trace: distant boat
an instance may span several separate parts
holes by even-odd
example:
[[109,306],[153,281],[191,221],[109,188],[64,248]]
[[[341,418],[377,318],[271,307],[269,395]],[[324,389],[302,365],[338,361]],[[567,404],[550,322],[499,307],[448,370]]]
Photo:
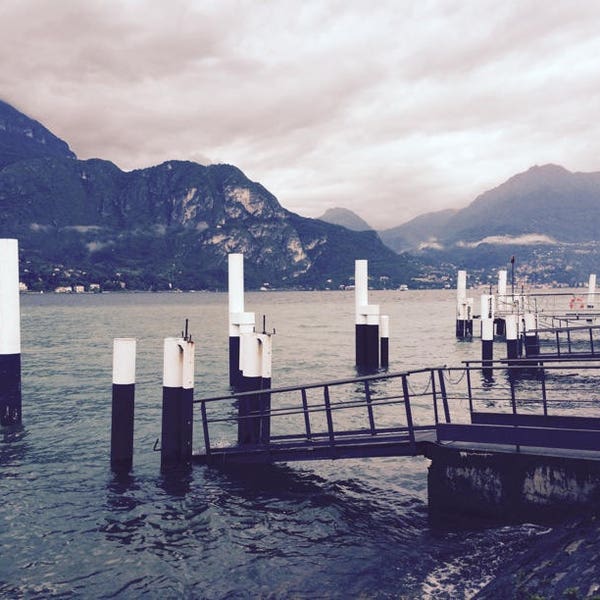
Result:
[[404,284],[401,284],[399,288],[399,291],[408,291],[408,285]]

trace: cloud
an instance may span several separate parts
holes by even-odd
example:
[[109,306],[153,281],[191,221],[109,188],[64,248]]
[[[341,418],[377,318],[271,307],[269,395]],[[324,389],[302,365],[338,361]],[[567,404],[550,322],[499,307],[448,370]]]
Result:
[[518,236],[510,236],[506,235],[500,236],[488,236],[477,241],[473,242],[467,242],[459,241],[456,245],[460,247],[474,248],[482,244],[503,245],[555,245],[558,243],[554,239],[544,234],[526,234]]
[[0,6],[0,51],[4,59],[0,77],[0,96],[42,123],[66,141],[81,158],[102,157],[130,170],[174,159],[233,163],[278,196],[284,207],[314,217],[336,204],[354,210],[375,227],[390,227],[428,210],[465,205],[481,193],[533,164],[556,163],[575,171],[597,170],[600,140],[596,115],[600,91],[600,76],[595,63],[600,50],[600,39],[595,32],[600,6],[583,0],[549,3],[536,0],[465,3],[442,0],[417,3],[389,1],[371,3],[355,0],[320,2],[285,0],[281,2],[240,1],[78,0],[5,0]]

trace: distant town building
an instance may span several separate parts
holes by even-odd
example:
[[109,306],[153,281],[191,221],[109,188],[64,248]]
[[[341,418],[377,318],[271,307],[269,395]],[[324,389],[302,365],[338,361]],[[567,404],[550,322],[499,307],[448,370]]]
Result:
[[85,291],[85,287],[82,285],[77,285],[73,286],[73,291],[76,293],[84,293]]
[[28,286],[23,282],[19,282],[19,290],[22,291],[26,291],[28,290]]
[[58,286],[60,287],[56,287],[54,290],[55,293],[70,293],[73,291],[71,286]]

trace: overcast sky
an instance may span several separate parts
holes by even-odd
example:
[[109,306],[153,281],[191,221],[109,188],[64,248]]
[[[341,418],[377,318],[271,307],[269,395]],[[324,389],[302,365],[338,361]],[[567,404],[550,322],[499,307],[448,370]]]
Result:
[[305,216],[319,216],[328,208],[340,206],[353,210],[378,229],[394,226],[426,211],[467,205],[479,194],[535,164],[558,163],[572,171],[600,171],[600,2],[593,0],[414,0],[235,1],[231,0],[1,0],[0,5],[0,97],[43,124],[68,143],[79,158],[98,157],[113,161],[124,170],[146,167],[171,159],[233,163],[276,195],[283,206]]

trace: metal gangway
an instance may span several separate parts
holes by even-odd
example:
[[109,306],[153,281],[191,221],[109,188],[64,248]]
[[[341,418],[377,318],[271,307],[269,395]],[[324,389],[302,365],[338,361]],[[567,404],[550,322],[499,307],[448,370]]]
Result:
[[528,332],[529,336],[533,335],[537,337],[534,352],[527,351],[527,357],[544,360],[552,359],[571,360],[578,360],[600,358],[600,325],[581,325],[577,326],[569,325],[565,326],[539,328]]
[[549,328],[570,326],[574,324],[578,325],[582,322],[596,323],[600,317],[600,300],[596,299],[596,294],[585,294],[572,291],[551,291],[535,292],[523,290],[519,293],[514,293],[503,296],[496,296],[495,317],[501,319],[513,314],[520,318],[527,313],[535,314],[540,325]]
[[[380,373],[368,376],[196,399],[195,404],[200,408],[200,449],[193,454],[193,461],[206,464],[263,463],[392,456],[428,456],[433,444],[495,452],[575,452],[600,460],[600,363],[592,360],[578,363],[549,359],[548,363],[531,365],[530,361],[509,365],[500,361],[491,365],[466,364],[460,367],[436,367],[393,373]],[[254,419],[259,429],[265,422],[269,435],[258,435],[256,443],[238,442],[237,432],[245,419]],[[240,402],[256,399],[254,411],[239,411]]]
[[[420,444],[425,440],[433,440],[437,410],[449,411],[445,403],[444,377],[441,367],[389,374],[382,374],[250,392],[238,393],[194,401],[200,403],[204,449],[194,457],[201,462],[270,462],[382,456],[416,455],[423,453]],[[267,416],[269,423],[269,443],[238,444],[232,434],[241,427],[244,420],[255,420],[259,426]],[[235,406],[247,399],[254,399],[257,406],[264,405],[265,395],[269,398],[270,409],[267,414],[260,410],[241,416]],[[228,446],[214,444],[215,439],[223,440],[229,429]],[[420,392],[414,388],[417,384],[423,388]]]

